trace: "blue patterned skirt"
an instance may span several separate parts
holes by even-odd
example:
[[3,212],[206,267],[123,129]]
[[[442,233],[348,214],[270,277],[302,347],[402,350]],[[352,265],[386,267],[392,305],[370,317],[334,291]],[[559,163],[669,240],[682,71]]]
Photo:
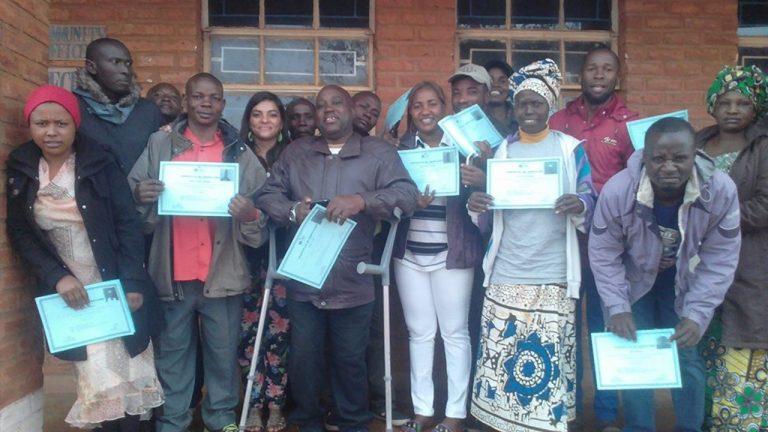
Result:
[[575,419],[575,301],[567,296],[565,285],[534,285],[492,284],[487,289],[483,305],[480,350],[472,392],[471,415],[496,430],[508,432],[548,431],[567,431],[567,421]]

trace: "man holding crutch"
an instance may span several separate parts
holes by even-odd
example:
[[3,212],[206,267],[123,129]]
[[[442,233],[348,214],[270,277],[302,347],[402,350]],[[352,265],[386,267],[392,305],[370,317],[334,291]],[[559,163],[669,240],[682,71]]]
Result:
[[418,192],[393,146],[376,137],[362,137],[353,131],[354,105],[349,94],[339,86],[326,86],[318,93],[316,119],[321,136],[297,141],[287,148],[273,167],[272,176],[255,197],[256,204],[278,225],[289,225],[294,233],[309,212],[313,202],[328,200],[327,213],[329,219],[343,223],[348,217],[358,222],[321,290],[288,280],[288,311],[293,324],[290,349],[289,369],[293,398],[297,405],[288,420],[303,431],[322,432],[325,411],[319,397],[326,370],[324,363],[326,339],[330,344],[330,381],[341,432],[366,430],[371,417],[368,406],[365,357],[374,297],[373,278],[368,275],[360,275],[355,271],[358,262],[370,262],[374,231],[377,220],[388,218],[397,206],[409,215],[416,206]]

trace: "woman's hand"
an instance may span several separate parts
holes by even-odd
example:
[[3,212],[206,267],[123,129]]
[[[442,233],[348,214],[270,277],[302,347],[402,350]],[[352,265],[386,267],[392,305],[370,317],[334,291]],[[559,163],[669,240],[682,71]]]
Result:
[[158,201],[159,197],[164,189],[164,183],[158,180],[148,179],[138,183],[134,191],[134,198],[139,204],[146,205],[152,204]]
[[482,213],[488,211],[490,207],[493,203],[493,197],[487,193],[481,192],[476,191],[471,194],[468,200],[467,205],[467,209],[473,212]]
[[566,194],[557,199],[555,206],[555,214],[573,214],[577,215],[582,213],[585,209],[584,203],[579,199],[577,195],[573,194]]
[[143,294],[139,293],[126,293],[126,299],[131,311],[134,312],[140,308],[143,304]]
[[460,169],[460,176],[462,185],[469,187],[473,187],[479,189],[485,189],[486,183],[486,176],[485,172],[481,169],[473,165],[465,164],[461,164]]
[[418,203],[417,203],[420,209],[423,209],[429,206],[433,201],[435,197],[435,190],[430,191],[429,184],[425,188],[424,192],[419,194]]
[[70,275],[68,275],[61,278],[57,283],[55,288],[58,294],[61,295],[67,305],[72,308],[78,310],[88,306],[89,301],[88,295],[82,283],[78,279]]

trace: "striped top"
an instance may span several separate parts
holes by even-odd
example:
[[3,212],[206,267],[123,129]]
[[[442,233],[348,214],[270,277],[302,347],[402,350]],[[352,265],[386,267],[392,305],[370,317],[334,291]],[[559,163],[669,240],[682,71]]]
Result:
[[[429,272],[445,268],[448,248],[447,239],[446,206],[447,197],[436,197],[430,205],[423,209],[415,211],[410,220],[410,224],[406,242],[406,251],[400,263],[416,270]],[[430,148],[416,136],[416,148]],[[440,145],[445,145],[445,133]]]

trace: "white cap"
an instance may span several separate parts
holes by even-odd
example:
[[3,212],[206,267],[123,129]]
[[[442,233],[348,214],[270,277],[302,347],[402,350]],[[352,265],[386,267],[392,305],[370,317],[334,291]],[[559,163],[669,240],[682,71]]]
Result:
[[492,86],[492,80],[486,69],[481,66],[470,63],[458,68],[448,80],[451,84],[457,78],[466,76],[481,84],[484,84],[490,91]]

